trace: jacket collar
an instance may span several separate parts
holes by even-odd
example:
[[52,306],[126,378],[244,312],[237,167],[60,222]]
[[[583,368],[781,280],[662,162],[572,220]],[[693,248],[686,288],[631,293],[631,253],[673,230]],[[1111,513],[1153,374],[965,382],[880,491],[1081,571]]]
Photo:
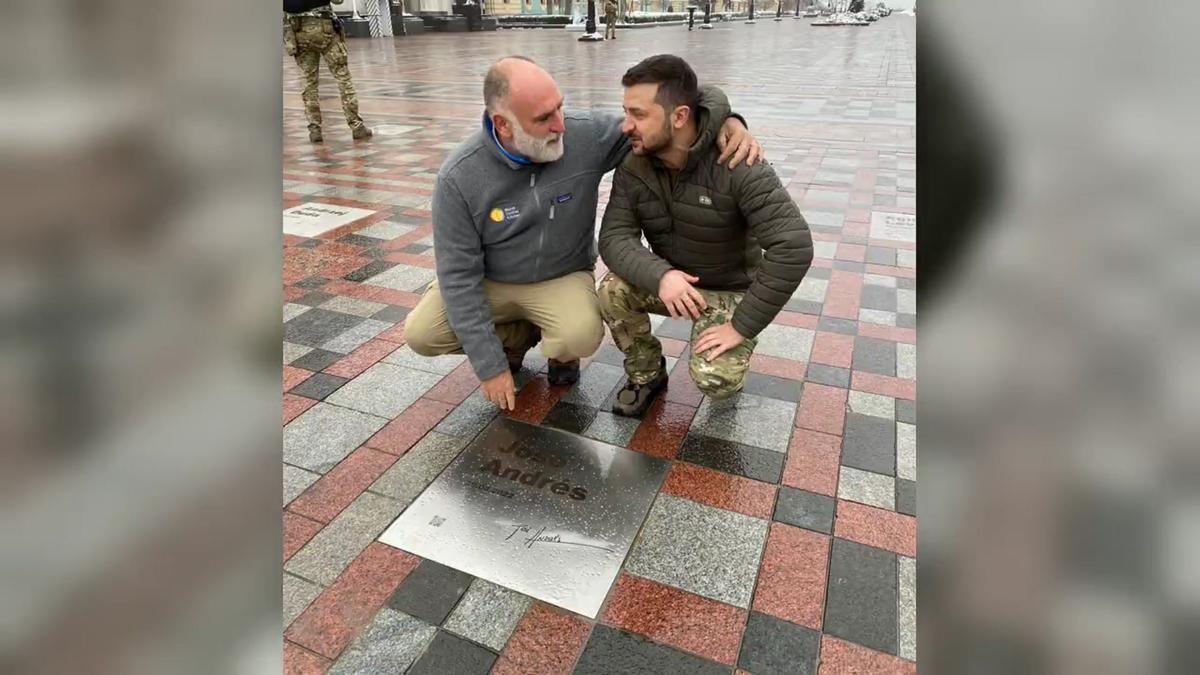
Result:
[[509,151],[500,143],[489,115],[485,110],[482,121],[483,129],[485,135],[490,141],[485,140],[485,142],[491,149],[493,154],[512,169],[517,169],[530,166],[535,163],[526,157]]

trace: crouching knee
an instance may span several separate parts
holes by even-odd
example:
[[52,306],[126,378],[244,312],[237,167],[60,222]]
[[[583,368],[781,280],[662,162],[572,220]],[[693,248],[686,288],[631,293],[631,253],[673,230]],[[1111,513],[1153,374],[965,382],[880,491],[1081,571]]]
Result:
[[604,335],[604,324],[598,315],[593,317],[581,318],[562,328],[554,335],[547,335],[544,330],[542,349],[546,356],[557,361],[569,361],[589,357],[598,350]]
[[692,378],[698,389],[707,396],[713,399],[718,400],[729,398],[742,391],[745,381],[745,372],[723,372],[719,370],[701,367],[697,368],[694,364],[691,368]]

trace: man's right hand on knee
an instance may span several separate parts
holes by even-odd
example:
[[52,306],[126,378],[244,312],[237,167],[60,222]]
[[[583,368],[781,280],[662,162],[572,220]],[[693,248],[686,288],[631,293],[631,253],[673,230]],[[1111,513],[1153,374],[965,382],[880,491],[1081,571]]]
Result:
[[514,410],[516,392],[512,373],[508,370],[504,370],[498,375],[481,382],[481,387],[486,398],[504,410]]

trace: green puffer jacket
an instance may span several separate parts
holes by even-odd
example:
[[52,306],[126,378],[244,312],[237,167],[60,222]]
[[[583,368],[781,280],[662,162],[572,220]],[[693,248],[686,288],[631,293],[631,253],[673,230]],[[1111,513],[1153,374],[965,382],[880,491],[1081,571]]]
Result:
[[[614,174],[612,191],[599,234],[599,252],[606,266],[619,277],[656,295],[662,275],[674,268],[700,278],[697,286],[702,289],[746,291],[731,321],[742,337],[754,338],[772,321],[804,278],[813,257],[812,238],[804,218],[770,166],[761,161],[752,167],[741,165],[731,170],[715,161],[719,154],[715,140],[726,111],[702,111],[698,119],[700,134],[689,153],[685,167],[680,172],[671,171],[656,158],[629,154]],[[651,247],[648,251],[641,243],[642,234]]]

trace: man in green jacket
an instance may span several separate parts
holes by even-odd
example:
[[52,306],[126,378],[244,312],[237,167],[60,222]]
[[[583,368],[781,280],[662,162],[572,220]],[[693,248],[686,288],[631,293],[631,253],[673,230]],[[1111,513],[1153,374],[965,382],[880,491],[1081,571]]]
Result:
[[[696,75],[683,59],[669,54],[647,58],[627,71],[623,77],[625,118],[623,130],[632,139],[632,152],[617,169],[599,237],[599,253],[610,270],[598,288],[601,312],[618,348],[624,353],[628,384],[619,392],[612,411],[626,416],[641,416],[668,381],[661,343],[651,333],[650,312],[693,320],[690,373],[700,390],[717,400],[741,391],[758,334],[770,323],[804,278],[813,257],[812,239],[806,221],[767,163],[727,170],[714,162],[718,152],[714,140],[725,112],[697,108],[699,90]],[[643,235],[651,248],[641,245]]]

